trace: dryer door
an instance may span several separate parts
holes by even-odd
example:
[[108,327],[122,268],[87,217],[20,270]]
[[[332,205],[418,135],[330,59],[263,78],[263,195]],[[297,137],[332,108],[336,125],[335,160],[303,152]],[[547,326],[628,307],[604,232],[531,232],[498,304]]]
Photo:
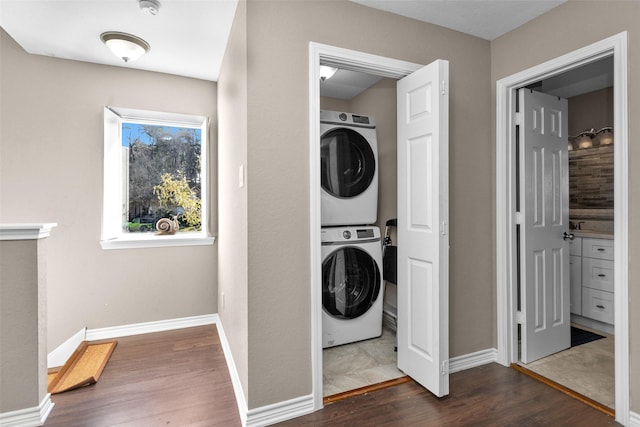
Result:
[[376,166],[374,153],[366,138],[356,131],[348,128],[336,128],[321,136],[321,185],[324,190],[335,197],[342,198],[348,198],[357,196],[366,190],[374,179]]
[[323,306],[325,311],[333,317],[341,319],[354,319],[366,313],[375,302],[380,292],[381,282],[380,270],[374,259],[365,251],[356,247],[343,247],[334,251],[325,258],[322,268],[323,296]]

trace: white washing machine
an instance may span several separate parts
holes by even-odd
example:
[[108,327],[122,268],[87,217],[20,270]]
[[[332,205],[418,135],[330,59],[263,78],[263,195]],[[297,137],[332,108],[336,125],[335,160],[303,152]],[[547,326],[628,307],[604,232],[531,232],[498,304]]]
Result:
[[382,333],[382,326],[384,283],[382,279],[382,248],[379,228],[371,226],[335,227],[322,228],[321,234],[322,242],[322,293],[323,311],[322,324],[323,348],[379,337]]
[[374,224],[377,218],[378,182],[378,162],[377,137],[374,119],[372,117],[326,110],[320,110],[321,190],[321,226]]

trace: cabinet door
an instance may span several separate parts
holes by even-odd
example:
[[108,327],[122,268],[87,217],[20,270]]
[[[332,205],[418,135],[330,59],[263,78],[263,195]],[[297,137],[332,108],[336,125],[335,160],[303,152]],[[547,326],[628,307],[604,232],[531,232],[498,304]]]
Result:
[[570,312],[574,314],[581,315],[582,313],[582,256],[570,255]]

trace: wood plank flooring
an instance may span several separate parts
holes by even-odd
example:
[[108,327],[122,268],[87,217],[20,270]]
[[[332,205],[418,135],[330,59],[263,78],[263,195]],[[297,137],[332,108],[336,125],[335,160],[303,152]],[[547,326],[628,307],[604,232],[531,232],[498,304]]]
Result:
[[45,423],[46,427],[65,426],[91,427],[114,426],[131,427],[158,426],[241,426],[232,385],[215,325],[128,337],[117,338],[118,345],[97,384],[52,396],[55,407]]
[[[118,345],[97,384],[52,396],[55,406],[46,423],[46,427],[81,427],[212,426],[241,426],[240,419],[230,378],[215,326],[205,326],[117,339]],[[285,426],[577,426],[583,427],[616,425],[614,419],[519,372],[496,364],[490,364],[450,375],[450,396],[438,399],[412,381],[332,403],[320,411],[279,424]]]
[[412,381],[381,390],[329,404],[319,411],[278,425],[283,426],[411,426],[564,426],[596,427],[616,425],[614,419],[594,409],[515,370],[495,364],[491,364],[452,374],[450,378],[450,396],[438,399]]

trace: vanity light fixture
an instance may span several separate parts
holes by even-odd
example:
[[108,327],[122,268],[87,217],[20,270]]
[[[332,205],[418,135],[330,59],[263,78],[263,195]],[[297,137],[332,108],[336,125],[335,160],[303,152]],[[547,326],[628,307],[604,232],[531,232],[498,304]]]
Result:
[[582,132],[575,136],[571,136],[568,138],[569,142],[569,150],[582,149],[591,148],[595,146],[605,146],[613,144],[613,127],[605,127],[597,131],[593,128]]
[[605,127],[600,130],[597,135],[598,135],[600,145],[609,145],[613,144],[613,128],[611,127]]
[[133,35],[121,32],[109,31],[101,34],[100,38],[105,44],[116,56],[120,58],[126,63],[133,61],[139,58],[150,50],[150,45],[145,40]]
[[336,68],[323,65],[320,65],[320,81],[324,81],[331,78],[337,71],[338,69]]
[[581,133],[578,139],[578,148],[581,149],[589,148],[593,147],[592,133],[588,132]]

